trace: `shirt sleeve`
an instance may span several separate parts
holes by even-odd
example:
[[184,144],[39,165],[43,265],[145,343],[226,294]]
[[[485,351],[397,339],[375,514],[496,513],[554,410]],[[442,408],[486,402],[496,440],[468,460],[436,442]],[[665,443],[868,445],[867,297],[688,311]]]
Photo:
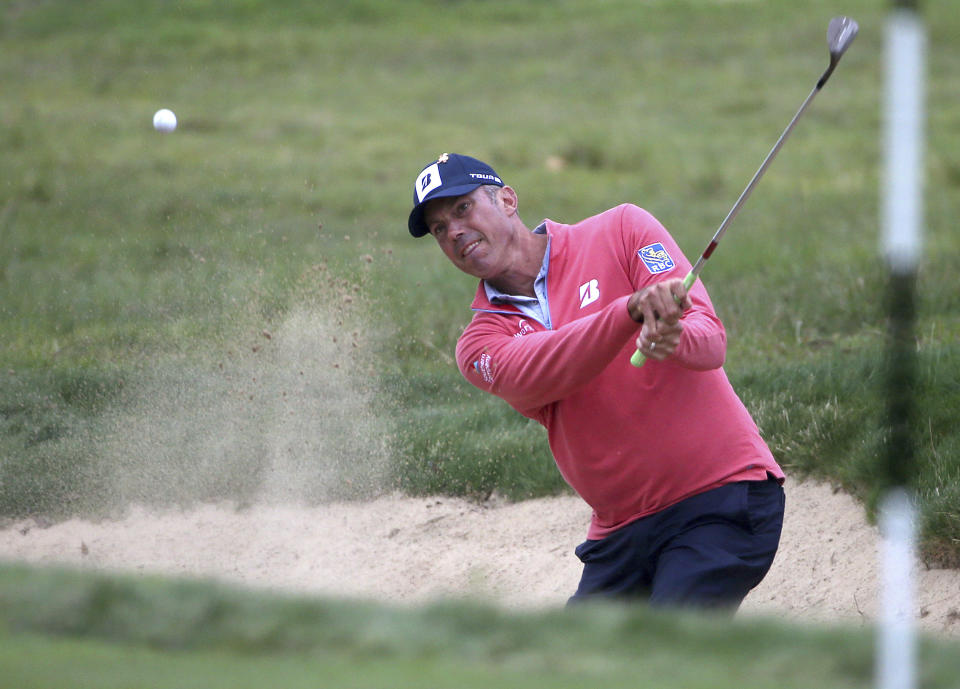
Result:
[[456,350],[456,359],[461,372],[470,383],[502,398],[524,414],[567,396],[599,374],[636,334],[640,326],[630,318],[627,308],[628,294],[613,301],[597,313],[578,319],[555,330],[539,331],[515,338],[511,322],[506,318],[477,314],[459,339]]
[[[624,204],[620,228],[632,286],[638,290],[668,278],[684,278],[692,267],[672,236],[652,214],[636,206]],[[698,278],[689,291],[692,307],[685,312],[681,320],[684,328],[678,348],[670,360],[683,367],[695,370],[709,370],[721,367],[725,361],[726,347],[726,335],[724,326],[716,314],[706,289]],[[640,255],[640,251],[657,244],[662,246],[672,267],[662,270],[664,264],[650,264]]]

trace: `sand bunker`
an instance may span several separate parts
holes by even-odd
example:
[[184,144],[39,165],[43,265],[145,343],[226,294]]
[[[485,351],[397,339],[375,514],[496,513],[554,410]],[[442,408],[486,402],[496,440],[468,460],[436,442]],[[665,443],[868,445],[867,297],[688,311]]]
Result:
[[[0,529],[0,559],[43,564],[65,564],[89,569],[210,578],[241,585],[325,595],[379,600],[395,604],[414,604],[439,597],[473,597],[515,609],[562,605],[577,586],[581,567],[572,550],[585,536],[590,510],[576,497],[546,498],[511,504],[493,502],[482,505],[456,499],[389,496],[365,502],[340,502],[322,506],[258,505],[241,509],[225,504],[199,506],[185,511],[134,508],[121,520],[97,522],[72,520],[44,528],[29,520]],[[740,615],[770,615],[797,621],[867,625],[877,619],[878,593],[877,556],[879,540],[877,530],[866,522],[861,505],[824,484],[787,482],[788,510],[779,556],[767,578],[745,601]],[[960,571],[928,569],[918,562],[916,622],[923,631],[960,635]]]

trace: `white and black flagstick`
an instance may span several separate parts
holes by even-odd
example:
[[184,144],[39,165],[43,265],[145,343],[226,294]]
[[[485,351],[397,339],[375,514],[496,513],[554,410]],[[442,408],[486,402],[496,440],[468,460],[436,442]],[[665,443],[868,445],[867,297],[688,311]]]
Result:
[[889,335],[887,357],[887,407],[888,441],[883,474],[888,490],[881,505],[880,524],[883,541],[881,556],[881,615],[877,649],[877,685],[879,689],[913,689],[916,685],[916,639],[913,625],[916,510],[911,489],[915,481],[915,450],[911,432],[914,408],[913,391],[916,366],[914,335],[916,278],[922,246],[923,206],[923,125],[925,32],[914,1],[894,1],[887,27],[885,107],[885,140],[886,166],[883,215],[883,250],[888,268]]

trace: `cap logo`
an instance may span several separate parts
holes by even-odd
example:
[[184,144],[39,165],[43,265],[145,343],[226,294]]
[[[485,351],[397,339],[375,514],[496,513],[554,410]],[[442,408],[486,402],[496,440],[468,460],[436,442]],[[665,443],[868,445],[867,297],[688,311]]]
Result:
[[495,175],[482,173],[468,173],[470,177],[477,180],[481,180],[494,182],[498,184],[503,184],[501,179]]
[[425,197],[432,191],[442,185],[442,181],[438,164],[433,163],[422,171],[418,177],[415,184],[415,192],[418,198],[418,202],[422,203]]

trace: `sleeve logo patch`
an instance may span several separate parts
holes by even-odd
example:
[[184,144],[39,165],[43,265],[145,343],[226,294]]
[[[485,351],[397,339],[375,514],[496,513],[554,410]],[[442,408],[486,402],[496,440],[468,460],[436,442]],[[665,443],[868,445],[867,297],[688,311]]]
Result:
[[481,355],[479,360],[473,362],[473,366],[475,370],[482,378],[485,383],[490,384],[494,383],[495,371],[495,365],[492,358],[488,353],[484,352]]
[[662,244],[658,242],[644,247],[638,250],[637,254],[643,261],[650,273],[654,275],[669,271],[675,267],[675,263]]

